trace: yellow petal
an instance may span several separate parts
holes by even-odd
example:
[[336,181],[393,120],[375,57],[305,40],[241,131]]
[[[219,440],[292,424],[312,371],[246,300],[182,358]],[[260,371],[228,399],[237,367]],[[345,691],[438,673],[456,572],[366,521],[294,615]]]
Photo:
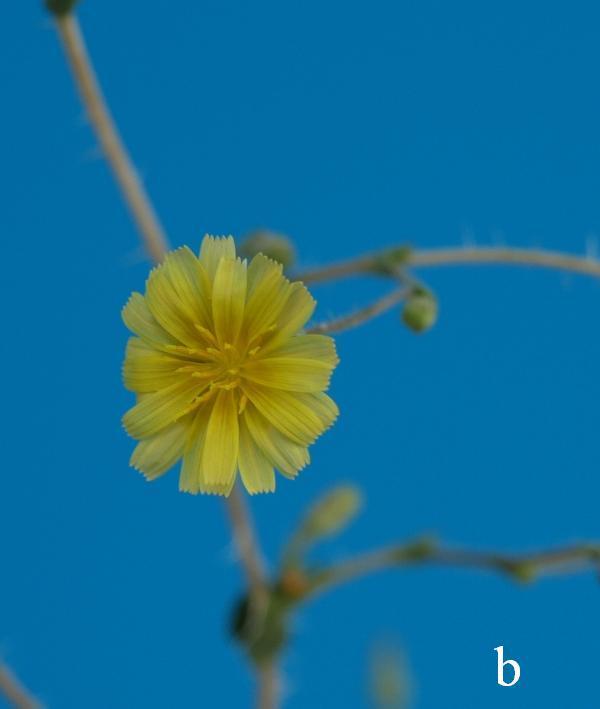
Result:
[[183,420],[173,424],[154,436],[139,443],[136,447],[130,461],[130,465],[142,473],[148,480],[152,480],[160,476],[173,466],[183,454],[188,427]]
[[182,375],[176,373],[177,369],[182,366],[181,360],[171,357],[149,345],[139,338],[131,337],[127,344],[125,360],[123,367],[123,377],[126,388],[139,393],[153,392],[168,386],[181,379]]
[[244,323],[244,328],[247,339],[251,341],[258,335],[276,324],[292,290],[291,284],[282,274],[282,266],[260,254],[253,258],[248,268],[248,291]]
[[335,403],[324,394],[302,393],[294,393],[252,385],[245,381],[243,388],[245,393],[261,414],[280,431],[293,441],[301,445],[307,445],[314,442],[334,421],[338,413]]
[[280,358],[266,358],[247,365],[244,369],[244,376],[252,382],[259,385],[292,392],[315,392],[322,391],[328,387],[331,376],[331,366],[326,363],[313,360],[305,360],[289,357]]
[[278,430],[261,415],[253,405],[249,403],[244,412],[242,418],[250,433],[254,442],[268,460],[283,474],[291,478],[295,477],[298,471],[305,467],[310,461],[308,450],[304,447],[292,441]]
[[275,478],[273,466],[263,454],[251,436],[244,418],[240,418],[239,449],[239,468],[242,481],[250,494],[265,492],[271,492],[275,490]]
[[142,397],[135,406],[128,411],[123,418],[123,425],[131,437],[138,439],[147,438],[154,435],[181,417],[188,412],[196,396],[205,388],[206,384],[190,377],[154,393]]
[[336,366],[339,362],[333,338],[326,335],[312,334],[301,334],[290,338],[280,346],[271,351],[270,356],[276,357],[287,356],[298,357],[302,359],[311,359],[326,362],[332,367]]
[[176,344],[176,340],[163,328],[159,324],[152,314],[143,295],[134,291],[122,311],[122,317],[125,324],[133,333],[137,335],[150,344],[162,347],[170,345]]
[[330,427],[335,421],[339,415],[339,410],[337,404],[324,392],[304,394],[297,395],[303,404],[311,408],[316,414],[322,422],[326,429]]
[[228,494],[234,482],[237,468],[239,445],[238,407],[236,397],[233,391],[221,389],[216,396],[208,424],[202,457],[202,467],[204,479],[208,486],[220,486],[227,491],[223,494]]
[[200,406],[193,416],[189,431],[179,482],[179,490],[195,494],[199,492],[216,492],[206,488],[202,467],[202,458],[208,425],[213,405],[213,400]]
[[235,247],[235,243],[232,237],[214,237],[207,234],[202,241],[199,258],[206,271],[211,282],[213,281],[221,258],[235,259],[236,255]]
[[182,247],[170,253],[162,264],[172,284],[173,288],[185,306],[188,312],[201,326],[209,327],[211,322],[211,314],[209,305],[210,291],[210,281],[205,268],[191,250],[187,247]]
[[260,253],[253,257],[248,266],[248,300],[252,296],[256,288],[261,285],[265,278],[267,279],[271,278],[288,280],[282,275],[283,271],[282,264],[267,257],[264,254]]
[[310,318],[315,310],[316,302],[302,283],[298,282],[293,282],[291,286],[290,294],[278,318],[276,328],[273,334],[268,340],[263,348],[263,352],[270,352],[285,343],[287,339],[297,334]]
[[188,249],[180,249],[166,256],[165,261],[151,272],[146,285],[146,300],[149,308],[157,322],[178,341],[190,347],[197,346],[200,338],[198,327],[208,327],[211,323],[208,306],[210,291],[208,277],[199,262]]
[[222,258],[216,270],[213,287],[212,305],[215,333],[221,345],[227,343],[232,344],[236,342],[243,321],[246,292],[246,265],[238,259]]
[[256,384],[294,392],[320,392],[328,387],[332,371],[338,360],[332,338],[321,335],[299,335],[289,339],[286,343],[264,357],[258,357],[253,361],[249,361],[244,368],[244,376]]

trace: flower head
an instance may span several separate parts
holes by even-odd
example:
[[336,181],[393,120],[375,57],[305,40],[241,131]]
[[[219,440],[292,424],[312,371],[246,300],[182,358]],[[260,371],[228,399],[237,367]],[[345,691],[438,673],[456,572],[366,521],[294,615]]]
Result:
[[128,433],[139,441],[130,462],[149,479],[156,479],[181,459],[180,490],[229,495],[238,473],[250,494],[275,490],[275,469],[291,479],[309,462],[308,446],[333,423],[339,412],[334,402],[324,393],[338,360],[331,337],[300,332],[314,311],[315,302],[303,284],[284,278],[281,265],[259,254],[248,264],[236,257],[234,239],[205,236],[198,258],[187,246],[170,253],[148,276],[145,295],[133,293],[123,311],[124,324],[135,334],[128,342],[123,371],[125,386],[137,394],[137,404],[124,415],[123,423]]

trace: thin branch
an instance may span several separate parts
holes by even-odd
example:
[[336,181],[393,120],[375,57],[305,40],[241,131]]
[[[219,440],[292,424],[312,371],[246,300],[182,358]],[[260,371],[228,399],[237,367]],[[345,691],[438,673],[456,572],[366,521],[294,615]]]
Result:
[[408,297],[412,290],[403,286],[394,290],[371,304],[351,314],[329,321],[317,324],[306,331],[315,334],[336,333],[357,327],[370,320],[375,318],[389,310]]
[[274,660],[273,659],[257,667],[258,687],[258,691],[256,709],[272,709],[279,705],[279,701],[281,689],[281,682],[278,670]]
[[[249,614],[246,622],[250,625],[246,632],[259,632],[265,620],[269,602],[269,590],[267,584],[264,563],[250,513],[242,490],[236,483],[226,501],[226,505],[238,553],[247,578],[249,591]],[[275,657],[262,665],[253,665],[257,686],[256,709],[276,709],[279,704],[279,690],[280,679]]]
[[266,587],[266,577],[263,560],[250,514],[243,494],[238,484],[234,486],[227,500],[227,509],[237,549],[240,556],[240,561],[245,571],[250,589],[255,595],[263,600],[267,592]]
[[[450,248],[408,251],[402,267],[429,267],[463,265],[513,265],[556,269],[600,278],[600,260],[537,249],[528,249],[501,247],[486,247],[464,248]],[[384,251],[296,273],[294,277],[306,283],[326,282],[358,275],[373,274],[382,275],[381,264],[387,253],[394,249],[386,249]]]
[[435,565],[468,567],[498,572],[516,580],[525,581],[532,581],[544,575],[577,570],[600,570],[600,544],[578,544],[552,550],[531,553],[507,554],[441,546],[426,539],[372,551],[333,565],[326,569],[314,573],[311,578],[312,594],[369,574],[389,569],[414,565]]
[[[77,20],[72,14],[56,17],[56,24],[81,97],[94,129],[113,171],[114,176],[131,211],[149,253],[155,262],[161,262],[169,248],[168,242],[148,196],[135,170],[103,96]],[[260,547],[250,512],[239,489],[235,487],[226,502],[234,538],[247,579],[251,598],[257,610],[264,608],[267,597],[266,582]],[[259,675],[259,694],[269,698],[270,703],[261,703],[261,709],[273,709],[276,705],[276,692],[271,691],[268,687],[276,687],[279,682],[274,665],[270,672]]]
[[76,17],[72,14],[65,14],[56,17],[56,25],[75,81],[95,132],[131,212],[149,253],[155,262],[161,261],[167,248],[167,241],[162,227],[118,131],[109,109],[104,99],[97,79]]
[[31,694],[18,679],[13,672],[4,664],[0,664],[0,692],[12,706],[18,709],[40,709],[41,705]]

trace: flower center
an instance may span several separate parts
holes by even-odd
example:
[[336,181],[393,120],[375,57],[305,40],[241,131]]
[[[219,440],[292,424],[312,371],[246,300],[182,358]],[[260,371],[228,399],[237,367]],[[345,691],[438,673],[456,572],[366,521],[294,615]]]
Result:
[[218,372],[211,383],[212,387],[215,387],[229,390],[234,389],[240,385],[241,381],[241,370],[243,362],[242,356],[238,349],[230,343],[225,343],[222,348],[209,348],[209,353],[214,356],[214,360],[218,367]]

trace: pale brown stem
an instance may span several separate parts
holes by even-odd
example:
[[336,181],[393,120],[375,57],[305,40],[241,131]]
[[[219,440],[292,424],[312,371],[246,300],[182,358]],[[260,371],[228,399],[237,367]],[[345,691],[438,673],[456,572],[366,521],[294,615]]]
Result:
[[233,532],[235,544],[240,557],[240,562],[245,571],[250,590],[257,598],[261,597],[261,605],[267,592],[266,585],[266,576],[263,559],[250,513],[243,492],[236,483],[227,499],[227,509]]
[[337,333],[357,327],[372,319],[377,317],[394,307],[400,302],[405,299],[410,295],[411,289],[404,287],[396,289],[369,305],[348,315],[312,326],[306,332],[314,334]]
[[336,585],[348,582],[368,574],[409,565],[429,565],[462,566],[495,571],[521,581],[531,581],[543,575],[576,570],[600,570],[600,544],[587,543],[533,553],[507,554],[440,546],[427,540],[417,541],[376,550],[336,564],[314,575],[312,583],[313,592],[319,592]]
[[[168,250],[168,242],[149,198],[137,174],[103,96],[77,20],[72,14],[56,17],[56,25],[83,102],[97,137],[101,144],[123,196],[133,215],[141,236],[152,259],[157,263],[161,262]],[[251,597],[258,610],[264,606],[266,594],[266,582],[259,542],[255,532],[251,514],[240,490],[235,486],[231,494],[225,501],[241,563],[246,575]],[[259,691],[261,696],[274,697],[270,704],[261,704],[261,709],[276,709],[276,693],[266,691],[263,685],[268,677],[269,684],[278,685],[278,679],[274,668],[264,679],[259,675]]]
[[1,693],[13,708],[20,709],[41,709],[41,705],[30,693],[18,679],[14,673],[4,664],[0,664],[0,695]]
[[275,660],[271,660],[259,666],[257,670],[258,684],[258,691],[256,709],[273,709],[279,705],[281,689],[281,681]]
[[150,255],[155,262],[161,261],[167,248],[167,241],[162,227],[119,133],[104,98],[88,54],[78,21],[73,14],[56,16],[55,22],[77,87],[91,123],[116,180],[128,205]]
[[[537,249],[526,249],[502,247],[478,247],[468,248],[455,247],[435,249],[409,251],[401,267],[430,267],[460,265],[514,265],[554,269],[586,275],[600,277],[600,260]],[[381,272],[382,259],[388,250],[296,273],[294,277],[306,283],[315,283],[335,280],[358,275]]]

